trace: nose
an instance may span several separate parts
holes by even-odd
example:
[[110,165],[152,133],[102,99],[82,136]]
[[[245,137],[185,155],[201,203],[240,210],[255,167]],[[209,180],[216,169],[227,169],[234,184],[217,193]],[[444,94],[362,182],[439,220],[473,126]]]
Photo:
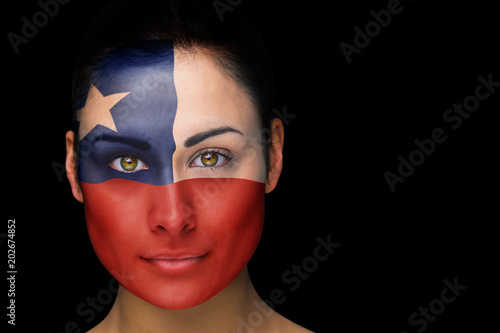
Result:
[[173,236],[177,236],[190,231],[196,227],[194,216],[194,210],[190,201],[189,196],[176,182],[168,185],[158,186],[157,191],[152,199],[152,205],[149,217],[149,225],[152,231],[156,233],[167,233]]

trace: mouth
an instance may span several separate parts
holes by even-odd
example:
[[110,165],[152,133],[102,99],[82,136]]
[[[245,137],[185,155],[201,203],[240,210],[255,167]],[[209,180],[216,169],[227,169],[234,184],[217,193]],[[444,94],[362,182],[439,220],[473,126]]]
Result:
[[161,272],[169,274],[177,274],[185,272],[192,268],[205,259],[208,253],[204,253],[206,254],[200,255],[184,254],[172,256],[173,255],[161,255],[156,257],[150,258],[141,257],[148,262]]

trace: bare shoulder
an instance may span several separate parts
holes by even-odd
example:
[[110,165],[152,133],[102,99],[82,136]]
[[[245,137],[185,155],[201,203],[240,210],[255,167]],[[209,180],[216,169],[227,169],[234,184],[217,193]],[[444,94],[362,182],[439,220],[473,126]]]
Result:
[[85,333],[104,333],[109,332],[104,326],[102,322],[101,323],[94,327]]
[[99,329],[99,326],[97,326],[93,328],[86,332],[87,333],[99,333],[103,331]]
[[284,327],[283,332],[292,333],[314,333],[314,332],[296,324],[290,321],[290,325],[289,325],[286,327]]
[[314,332],[303,327],[282,316],[278,314],[277,313],[278,316],[275,327],[273,331],[273,332],[294,333],[314,333]]

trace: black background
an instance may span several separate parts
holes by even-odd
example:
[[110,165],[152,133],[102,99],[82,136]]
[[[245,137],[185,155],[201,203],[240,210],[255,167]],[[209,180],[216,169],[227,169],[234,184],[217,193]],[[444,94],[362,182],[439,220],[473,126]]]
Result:
[[[494,267],[499,265],[494,227],[498,222],[498,119],[500,87],[454,131],[442,118],[445,111],[474,93],[480,75],[500,82],[499,21],[493,1],[461,2],[401,1],[402,9],[348,64],[339,46],[342,41],[352,45],[356,26],[362,29],[373,18],[369,11],[386,9],[389,1],[365,1],[305,2],[245,0],[233,10],[247,13],[266,39],[275,72],[277,88],[276,108],[293,116],[285,127],[285,167],[277,189],[266,198],[266,225],[260,246],[249,264],[252,279],[263,300],[275,289],[282,290],[287,300],[274,308],[289,319],[316,332],[415,332],[423,326],[411,326],[408,317],[440,296],[446,278],[468,288],[421,332],[487,331],[493,326],[498,310],[493,307],[498,300]],[[64,332],[66,323],[73,321],[85,332],[105,317],[111,303],[89,322],[75,311],[79,304],[106,288],[111,277],[96,258],[86,232],[82,205],[73,199],[65,175],[56,175],[65,159],[64,133],[72,127],[70,98],[72,65],[81,37],[92,20],[108,2],[73,0],[61,8],[16,55],[6,36],[10,32],[20,34],[23,15],[30,19],[40,8],[35,0],[3,3],[5,70],[2,131],[4,190],[2,235],[7,234],[7,219],[16,219],[16,324],[8,332]],[[433,129],[441,127],[448,138],[392,192],[383,176],[386,171],[397,173],[399,154],[406,158],[416,147],[414,140],[428,139]],[[313,254],[319,236],[325,240],[328,235],[341,246],[293,291],[281,275]],[[2,269],[7,272],[7,239],[2,237]],[[2,309],[6,313],[8,285],[4,279]]]

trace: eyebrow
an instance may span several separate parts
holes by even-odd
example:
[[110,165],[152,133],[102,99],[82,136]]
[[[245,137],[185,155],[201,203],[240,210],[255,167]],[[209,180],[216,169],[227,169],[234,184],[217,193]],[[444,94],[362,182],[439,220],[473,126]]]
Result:
[[221,135],[225,133],[231,132],[236,133],[243,135],[243,133],[233,128],[228,126],[223,126],[225,127],[221,127],[205,131],[194,135],[190,137],[184,141],[184,147],[188,148],[198,144],[207,139],[214,136]]
[[144,151],[148,151],[151,150],[151,144],[141,139],[130,137],[115,135],[106,134],[102,134],[95,138],[96,139],[92,141],[92,144],[99,141],[114,142],[116,142],[126,144],[130,146]]

